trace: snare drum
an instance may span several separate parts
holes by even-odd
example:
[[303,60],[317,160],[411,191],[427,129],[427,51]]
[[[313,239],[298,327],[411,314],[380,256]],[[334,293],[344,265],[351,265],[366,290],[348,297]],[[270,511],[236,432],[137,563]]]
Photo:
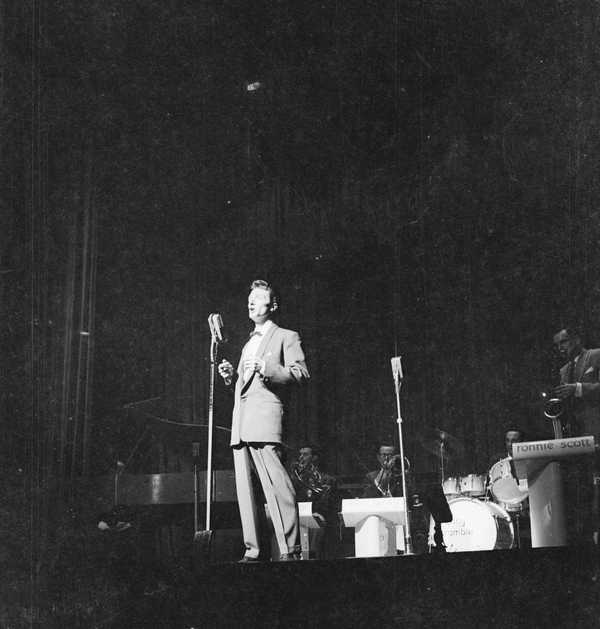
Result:
[[470,474],[460,478],[460,491],[462,495],[473,497],[485,496],[485,475]]
[[528,495],[527,489],[521,487],[513,475],[511,468],[511,458],[507,457],[494,464],[490,470],[489,475],[490,488],[493,495],[497,502],[509,505],[516,505],[526,499]]
[[443,489],[443,493],[450,498],[459,496],[461,492],[460,479],[457,477],[449,477],[444,480],[442,485]]
[[[441,524],[444,542],[447,552],[481,551],[512,548],[514,544],[514,528],[510,517],[507,512],[495,503],[466,497],[458,497],[448,502],[453,518],[452,522]],[[430,546],[434,546],[434,522],[432,518],[430,527],[429,540]]]

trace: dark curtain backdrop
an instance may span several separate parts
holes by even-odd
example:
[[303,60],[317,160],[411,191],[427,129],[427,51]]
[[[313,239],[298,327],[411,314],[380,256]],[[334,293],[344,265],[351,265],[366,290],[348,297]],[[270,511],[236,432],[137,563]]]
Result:
[[[436,469],[417,437],[438,426],[465,442],[464,472],[482,472],[508,424],[524,425],[532,438],[552,436],[542,417],[540,395],[557,372],[550,337],[565,321],[582,325],[588,345],[598,340],[599,148],[598,5],[592,2],[504,1],[311,2],[64,2],[2,4],[2,184],[1,277],[4,348],[2,366],[3,465],[31,472],[36,479],[104,473],[138,449],[131,466],[153,472],[185,463],[166,460],[160,442],[142,434],[148,413],[181,421],[205,421],[208,407],[208,312],[222,312],[231,339],[220,351],[235,362],[248,327],[245,306],[248,282],[257,276],[272,280],[282,291],[281,324],[301,331],[312,375],[311,385],[300,391],[290,412],[287,441],[292,448],[307,439],[323,446],[325,466],[336,474],[359,474],[372,465],[378,440],[398,437],[390,357],[402,354],[406,379],[401,393],[409,458],[420,470]],[[215,399],[216,422],[227,427],[232,399],[219,387]],[[231,466],[224,438],[219,436],[218,464]]]

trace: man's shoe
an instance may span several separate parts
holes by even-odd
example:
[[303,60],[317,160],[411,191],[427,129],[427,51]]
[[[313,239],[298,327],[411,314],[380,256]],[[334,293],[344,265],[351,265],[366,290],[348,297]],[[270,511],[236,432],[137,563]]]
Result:
[[248,556],[244,556],[237,562],[240,563],[256,563],[260,561],[258,558],[256,558]]
[[279,561],[297,561],[301,560],[301,554],[299,553],[292,552],[292,553],[281,554]]

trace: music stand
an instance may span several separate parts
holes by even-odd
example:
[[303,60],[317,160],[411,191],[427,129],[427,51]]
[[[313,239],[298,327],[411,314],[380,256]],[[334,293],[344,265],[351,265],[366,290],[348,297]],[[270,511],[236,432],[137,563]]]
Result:
[[404,497],[386,497],[382,498],[346,499],[342,500],[342,518],[345,526],[355,528],[355,557],[368,557],[397,555],[397,547],[398,525],[405,526],[407,521]]
[[323,516],[317,512],[313,512],[313,503],[308,501],[298,503],[300,535],[302,559],[310,559],[310,535],[309,530],[312,529],[318,530],[326,526],[326,522]]

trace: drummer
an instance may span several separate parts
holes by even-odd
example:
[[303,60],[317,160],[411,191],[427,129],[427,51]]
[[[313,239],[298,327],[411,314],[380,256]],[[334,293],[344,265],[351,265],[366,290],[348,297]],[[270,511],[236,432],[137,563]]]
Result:
[[512,447],[514,443],[518,443],[524,441],[525,437],[524,431],[520,428],[515,426],[511,426],[505,431],[504,438],[504,445],[505,447],[504,452],[497,452],[490,458],[488,468],[499,461],[509,457],[512,458]]
[[[528,508],[528,500],[526,499],[516,505],[507,505],[495,499],[495,501],[507,511],[512,520],[516,535],[517,548],[528,548],[531,546],[529,517]],[[515,426],[509,426],[504,433],[504,451],[495,453],[490,459],[489,467],[491,468],[500,461],[508,459],[511,463],[510,468],[513,475],[515,477],[514,467],[512,466],[513,444],[525,441],[525,434],[522,428]],[[488,476],[488,483],[491,479]]]

